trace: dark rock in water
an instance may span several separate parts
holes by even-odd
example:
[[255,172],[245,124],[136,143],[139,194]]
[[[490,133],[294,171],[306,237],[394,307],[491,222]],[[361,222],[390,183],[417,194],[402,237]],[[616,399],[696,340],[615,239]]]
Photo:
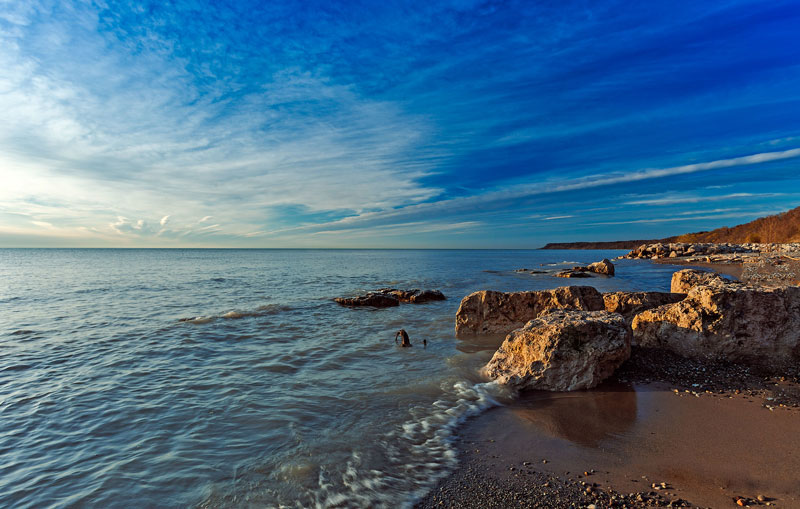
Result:
[[424,290],[411,297],[411,303],[422,303],[431,301],[435,301],[446,300],[446,298],[441,291],[437,290]]
[[423,303],[431,301],[445,300],[446,298],[439,290],[424,290],[414,289],[406,290],[390,288],[382,288],[377,291],[378,293],[396,298],[401,302],[412,303]]
[[363,306],[383,308],[398,306],[400,301],[395,297],[380,293],[369,293],[365,295],[349,298],[335,298],[334,301],[343,306],[358,307],[365,307]]
[[519,269],[514,270],[514,272],[518,273],[539,274],[543,274],[547,273],[547,271],[531,269],[523,268]]
[[562,271],[556,274],[557,277],[570,278],[588,278],[593,277],[589,274],[581,270],[576,270],[581,268],[577,268],[575,269]]

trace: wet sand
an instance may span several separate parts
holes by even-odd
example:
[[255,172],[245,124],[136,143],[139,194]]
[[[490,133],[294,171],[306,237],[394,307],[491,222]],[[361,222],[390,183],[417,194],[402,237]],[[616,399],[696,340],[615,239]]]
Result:
[[[460,433],[461,469],[479,470],[484,477],[506,481],[517,472],[533,470],[531,481],[537,483],[552,477],[567,486],[582,488],[581,482],[597,484],[600,491],[610,488],[615,492],[637,494],[651,492],[662,497],[661,506],[679,498],[699,507],[735,507],[735,497],[749,498],[755,506],[759,494],[775,507],[800,507],[800,410],[788,408],[767,409],[759,397],[741,395],[721,396],[704,393],[675,392],[671,386],[663,383],[638,384],[611,382],[592,390],[567,393],[534,392],[525,395],[513,405],[493,409],[468,423]],[[566,505],[588,503],[579,497],[566,495]],[[485,507],[485,501],[476,500],[474,505],[462,500],[460,506]],[[653,489],[652,483],[666,483],[667,489]],[[437,489],[440,494],[448,488],[446,479]]]

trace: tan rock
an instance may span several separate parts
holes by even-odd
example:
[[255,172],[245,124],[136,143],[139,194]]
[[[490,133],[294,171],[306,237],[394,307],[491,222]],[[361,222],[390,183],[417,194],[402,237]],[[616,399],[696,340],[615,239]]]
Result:
[[636,315],[632,323],[634,343],[644,346],[665,348],[687,357],[720,359],[756,364],[768,369],[784,367],[800,361],[800,287],[760,288],[708,278],[709,282],[694,286],[683,301],[645,311]]
[[630,355],[631,333],[622,316],[614,313],[558,310],[529,322],[522,328],[510,333],[485,368],[486,375],[499,382],[521,389],[535,389],[557,391],[567,391],[591,388],[597,385],[613,373]]
[[627,323],[631,323],[635,315],[643,311],[667,304],[678,302],[686,297],[686,294],[659,292],[610,292],[603,295],[605,310],[609,312],[622,314]]
[[565,309],[595,311],[600,311],[605,309],[602,295],[594,287],[584,286],[568,286],[550,290],[507,293],[487,290],[475,292],[463,298],[456,314],[456,333],[491,334],[507,334],[513,330],[524,326],[527,322],[555,309]]
[[607,259],[604,259],[599,262],[592,263],[587,267],[588,271],[609,276],[615,276],[615,267],[611,261]]
[[735,282],[727,279],[716,273],[697,270],[695,269],[685,269],[673,273],[671,284],[671,293],[687,294],[693,287],[700,285],[717,284],[734,284]]

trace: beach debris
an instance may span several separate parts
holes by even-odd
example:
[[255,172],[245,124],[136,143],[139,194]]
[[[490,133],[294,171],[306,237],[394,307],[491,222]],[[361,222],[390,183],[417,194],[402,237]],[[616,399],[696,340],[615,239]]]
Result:
[[409,347],[413,346],[410,342],[409,337],[407,333],[403,328],[397,331],[395,338],[395,344],[399,343],[398,342],[398,338],[399,336],[401,339],[400,347]]
[[487,375],[498,382],[518,388],[567,391],[591,388],[597,385],[612,374],[630,355],[630,330],[621,315],[604,311],[569,311],[559,310],[528,322],[525,326],[510,333],[484,369]]

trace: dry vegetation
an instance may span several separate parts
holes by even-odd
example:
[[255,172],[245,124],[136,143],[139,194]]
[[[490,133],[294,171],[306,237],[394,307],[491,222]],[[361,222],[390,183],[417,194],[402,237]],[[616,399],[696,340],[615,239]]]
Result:
[[736,243],[754,242],[773,243],[800,242],[800,207],[799,207],[780,214],[763,217],[747,223],[732,227],[723,227],[711,231],[686,234],[677,237],[677,242],[710,242],[719,243],[723,242]]

